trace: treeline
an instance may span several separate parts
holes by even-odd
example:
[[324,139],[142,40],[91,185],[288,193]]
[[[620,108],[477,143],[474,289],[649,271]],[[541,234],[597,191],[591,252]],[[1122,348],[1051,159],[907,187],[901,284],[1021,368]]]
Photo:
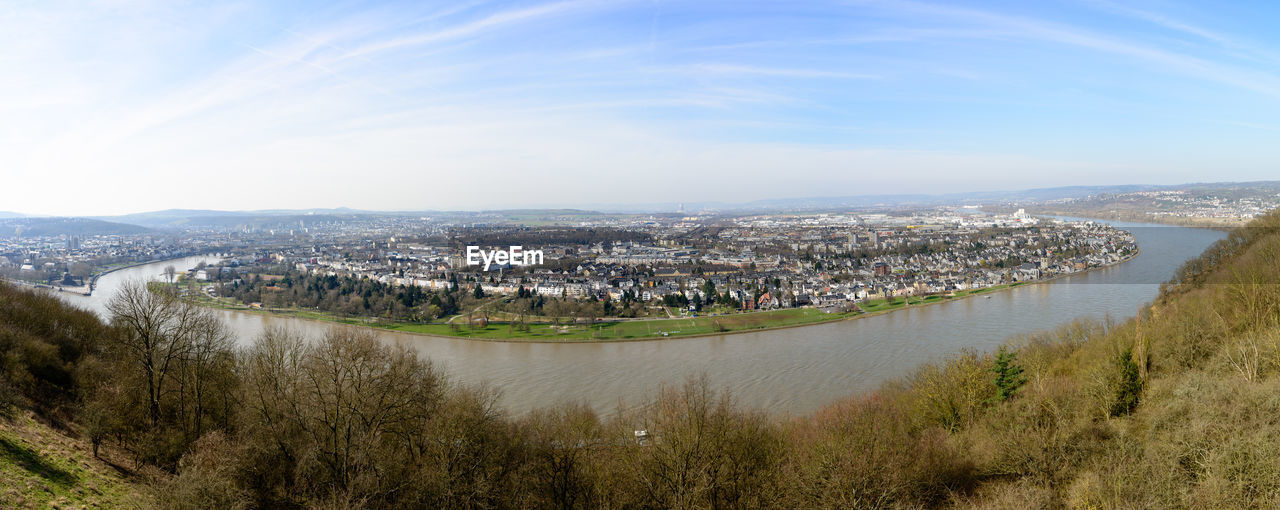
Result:
[[260,302],[269,307],[294,307],[315,309],[343,316],[368,316],[413,321],[428,321],[442,316],[456,314],[468,301],[471,289],[462,289],[456,280],[448,289],[433,291],[411,285],[386,284],[373,279],[344,276],[311,274],[287,271],[281,278],[266,279],[257,274],[242,276],[231,272],[216,277],[218,294],[246,303]]
[[[395,320],[425,322],[475,308],[483,300],[492,297],[479,288],[481,283],[472,281],[451,281],[450,288],[434,291],[411,285],[385,284],[373,279],[344,276],[310,274],[287,271],[281,277],[266,279],[257,274],[244,276],[231,272],[216,277],[218,294],[245,303],[261,302],[266,307],[294,307],[319,310],[341,316],[358,317],[377,317]],[[583,299],[538,295],[530,288],[520,287],[515,294],[503,298],[491,310],[504,312],[523,318],[543,317],[556,318],[636,317],[645,315],[644,305],[634,291],[626,291],[620,300],[601,299],[593,297]]]
[[[139,284],[112,300],[110,326],[41,294],[4,287],[1,308],[5,392],[13,405],[30,405],[172,474],[156,487],[163,505],[188,508],[429,507],[695,508],[699,507],[894,508],[972,506],[988,508],[1271,507],[1280,504],[1280,423],[1280,275],[1280,236],[1267,229],[1230,240],[1211,252],[1215,259],[1164,292],[1159,302],[1124,324],[1081,322],[1016,340],[996,355],[965,352],[866,394],[829,405],[811,416],[779,419],[743,408],[702,380],[660,389],[652,399],[607,418],[572,402],[515,417],[504,414],[489,391],[450,383],[440,370],[405,348],[380,343],[366,331],[336,327],[323,338],[303,338],[287,331],[271,330],[242,349],[232,348],[221,325],[204,312],[167,294],[150,294]],[[1255,225],[1280,227],[1280,217],[1271,214]]]

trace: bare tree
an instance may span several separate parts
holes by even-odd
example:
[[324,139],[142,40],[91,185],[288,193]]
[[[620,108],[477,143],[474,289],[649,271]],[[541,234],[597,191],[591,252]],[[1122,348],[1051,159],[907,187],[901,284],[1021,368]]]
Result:
[[442,397],[444,380],[411,350],[381,345],[370,332],[336,327],[315,343],[308,343],[296,333],[269,328],[242,357],[245,427],[261,434],[260,452],[273,458],[281,468],[309,474],[303,479],[290,474],[274,477],[287,483],[302,482],[302,491],[316,497],[389,498],[414,481],[422,464],[438,458],[436,442],[423,434]]
[[133,280],[124,283],[119,291],[106,304],[112,323],[122,328],[123,332],[118,338],[120,351],[128,365],[140,371],[146,389],[148,414],[153,427],[159,425],[162,399],[166,386],[176,374],[179,366],[192,349],[193,339],[202,323],[207,326],[211,322],[210,312],[180,300],[170,292],[150,292],[145,281]]
[[181,416],[190,417],[183,422],[191,440],[202,436],[209,426],[205,422],[206,415],[221,418],[220,428],[228,428],[231,411],[233,393],[237,384],[237,379],[234,373],[234,338],[223,322],[206,310],[202,309],[193,322],[186,354],[183,360],[179,394]]
[[164,274],[169,282],[169,283],[173,283],[176,275],[176,268],[172,265],[167,265],[164,269]]

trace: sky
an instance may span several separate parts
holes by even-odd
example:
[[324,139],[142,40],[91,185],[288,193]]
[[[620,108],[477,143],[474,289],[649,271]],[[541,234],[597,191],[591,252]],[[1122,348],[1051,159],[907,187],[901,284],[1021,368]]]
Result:
[[451,210],[678,202],[740,202],[770,198],[1003,190],[1069,185],[1152,184],[1278,179],[1280,158],[1280,3],[1082,0],[1019,2],[847,1],[597,1],[301,2],[59,1],[0,1],[0,210],[43,215],[110,215],[173,208],[225,210],[344,207],[379,210]]

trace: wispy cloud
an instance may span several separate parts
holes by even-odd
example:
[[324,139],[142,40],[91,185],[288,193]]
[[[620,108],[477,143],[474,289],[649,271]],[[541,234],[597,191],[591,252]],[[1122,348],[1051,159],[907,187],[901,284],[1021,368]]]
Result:
[[[910,10],[915,13],[1006,30],[1009,37],[1081,47],[1161,65],[1171,70],[1200,79],[1227,84],[1280,99],[1280,79],[1277,75],[1210,61],[1199,57],[1106,35],[1067,24],[1020,16],[1009,15],[982,10],[927,3],[905,1],[892,3],[892,9]],[[1215,39],[1221,39],[1212,33],[1159,17],[1165,25],[1178,26],[1182,30]]]
[[579,0],[572,0],[498,12],[477,20],[438,30],[371,43],[355,48],[349,52],[349,56],[358,56],[445,41],[461,39],[509,25],[527,22],[599,5],[594,2]]
[[693,72],[726,75],[751,75],[790,78],[825,78],[848,79],[881,79],[882,75],[825,70],[763,67],[758,66],[727,64],[695,64],[686,68]]
[[1280,55],[1274,51],[1262,48],[1255,44],[1248,43],[1225,33],[1200,26],[1163,14],[1103,0],[1093,0],[1091,3],[1107,11],[1131,17],[1179,33],[1191,36],[1214,44],[1240,57],[1273,64],[1280,62]]
[[[869,192],[902,190],[894,186],[987,189],[1014,172],[1036,187],[1067,179],[1113,179],[1121,160],[1129,182],[1176,168],[1189,176],[1196,168],[1171,156],[1125,153],[1121,141],[1142,136],[1228,158],[1239,137],[1280,129],[1280,75],[1269,61],[1278,41],[1184,21],[1175,15],[1101,2],[1065,14],[1029,3],[1015,9],[922,1],[806,3],[792,12],[775,4],[670,3],[554,1],[530,5],[483,1],[447,4],[319,4],[303,13],[271,4],[112,6],[47,3],[6,6],[0,22],[0,171],[13,189],[37,189],[49,175],[100,193],[68,205],[91,211],[162,208],[193,175],[290,192],[270,194],[279,206],[347,205],[376,208],[467,207],[564,202],[598,194],[601,176],[627,176],[629,184],[618,200],[652,201],[648,195],[673,193],[669,182],[689,183],[679,200],[762,197],[777,193],[801,196],[812,181]],[[201,207],[262,207],[259,194],[200,194]],[[40,213],[48,200],[18,195],[8,208]],[[1254,163],[1280,157],[1280,148],[1249,151]],[[716,186],[741,176],[742,190]]]

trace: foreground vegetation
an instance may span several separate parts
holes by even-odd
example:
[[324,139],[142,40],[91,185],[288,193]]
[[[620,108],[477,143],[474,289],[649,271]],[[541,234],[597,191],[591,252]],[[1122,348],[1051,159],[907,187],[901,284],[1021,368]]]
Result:
[[[993,508],[1095,508],[1276,507],[1280,501],[1280,270],[1280,215],[1272,214],[1238,230],[1186,265],[1136,319],[1121,323],[1079,322],[1045,333],[1014,339],[999,354],[965,352],[866,394],[832,404],[811,416],[779,419],[740,406],[699,379],[659,389],[646,404],[603,418],[581,404],[567,403],[513,418],[496,407],[491,391],[450,383],[441,370],[408,351],[380,343],[369,332],[336,331],[321,339],[304,339],[288,331],[270,331],[243,350],[233,349],[222,326],[202,309],[137,285],[112,302],[110,327],[40,294],[0,287],[0,352],[4,353],[3,393],[9,409],[29,409],[44,420],[60,423],[88,447],[127,453],[134,467],[154,466],[161,474],[137,488],[156,495],[155,505],[180,508],[515,507],[693,508],[698,507],[902,508],[955,506]],[[6,471],[19,462],[5,457]]]
[[145,478],[129,469],[100,458],[94,458],[84,441],[70,436],[25,412],[10,415],[0,423],[0,502],[7,508],[135,508],[150,503],[147,492],[138,485]]

